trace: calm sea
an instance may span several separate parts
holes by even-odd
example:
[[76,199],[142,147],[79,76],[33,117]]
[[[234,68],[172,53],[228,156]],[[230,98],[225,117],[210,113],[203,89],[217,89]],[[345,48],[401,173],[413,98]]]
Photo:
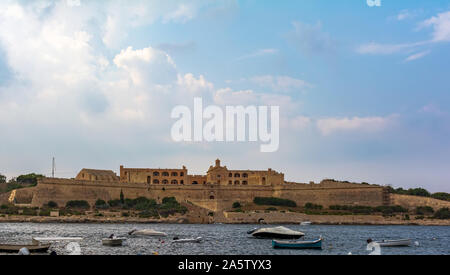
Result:
[[[271,240],[252,239],[246,232],[260,225],[224,225],[220,224],[210,225],[162,224],[42,224],[18,223],[0,223],[0,243],[30,243],[32,237],[84,237],[83,241],[79,243],[82,253],[86,255],[96,254],[145,255],[156,253],[160,255],[240,255],[304,255],[311,254],[328,255],[367,254],[371,252],[366,250],[366,240],[370,238],[377,240],[411,238],[415,244],[410,247],[400,248],[382,248],[381,254],[386,255],[390,254],[399,255],[405,254],[414,255],[450,255],[450,227],[396,226],[333,226],[313,225],[309,226],[289,225],[285,227],[304,232],[307,240],[322,236],[324,240],[323,250],[319,251],[297,250],[276,250],[271,247]],[[152,229],[167,233],[168,237],[163,238],[147,237],[143,238],[137,237],[128,238],[127,234],[130,230],[135,229]],[[101,239],[111,235],[127,237],[123,247],[114,248],[102,246]],[[202,237],[204,241],[200,243],[173,244],[171,240],[176,236],[182,238],[189,238]],[[54,249],[59,254],[67,254],[66,244],[55,244]]]

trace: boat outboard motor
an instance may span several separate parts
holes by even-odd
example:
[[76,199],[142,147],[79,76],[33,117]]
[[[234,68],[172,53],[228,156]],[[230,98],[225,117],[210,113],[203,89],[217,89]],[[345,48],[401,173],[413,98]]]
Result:
[[128,232],[128,235],[131,235],[138,230],[134,229],[132,231]]
[[374,241],[370,238],[368,239],[367,240],[368,245],[369,244],[373,242]]
[[179,240],[179,236],[178,238],[177,236],[172,239],[174,240]]
[[25,247],[24,247],[20,249],[18,255],[30,255],[30,254],[29,250]]

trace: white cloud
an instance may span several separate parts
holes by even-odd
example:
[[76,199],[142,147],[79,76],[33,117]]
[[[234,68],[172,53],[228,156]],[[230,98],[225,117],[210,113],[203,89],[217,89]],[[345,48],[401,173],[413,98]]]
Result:
[[373,42],[370,43],[361,45],[357,47],[356,51],[360,54],[372,54],[376,55],[378,54],[385,55],[409,51],[415,48],[415,47],[427,44],[426,42],[411,43],[401,44],[381,44]]
[[435,42],[449,42],[450,40],[450,11],[446,11],[448,12],[441,13],[423,22],[422,22],[421,26],[424,27],[433,27],[432,41]]
[[193,94],[197,95],[203,92],[210,92],[214,89],[214,85],[210,82],[207,81],[203,75],[200,75],[198,79],[193,75],[193,74],[189,73],[182,76],[183,75],[178,75],[178,80],[177,82],[180,88],[185,90],[191,94]]
[[422,52],[416,53],[412,55],[411,55],[405,59],[405,62],[409,62],[412,61],[417,60],[426,56],[429,54],[430,54],[431,51],[424,51]]
[[138,85],[142,85],[150,83],[163,84],[171,83],[176,77],[176,65],[169,55],[162,51],[150,47],[139,50],[134,50],[129,46],[126,50],[122,50],[114,59],[114,63],[120,68],[124,69],[129,73],[134,84]]
[[376,132],[384,129],[391,124],[396,117],[395,115],[386,117],[364,117],[342,118],[331,118],[319,119],[317,122],[317,126],[320,132],[325,136],[337,132],[353,131]]
[[177,9],[169,13],[164,16],[163,22],[167,23],[172,21],[174,22],[185,23],[188,21],[192,20],[196,15],[196,9],[192,5],[186,4],[180,4]]
[[265,75],[263,76],[257,76],[250,78],[251,82],[261,87],[266,87],[271,89],[277,92],[287,92],[295,90],[298,91],[302,91],[313,86],[307,82],[303,80],[294,78],[287,76],[279,76]]

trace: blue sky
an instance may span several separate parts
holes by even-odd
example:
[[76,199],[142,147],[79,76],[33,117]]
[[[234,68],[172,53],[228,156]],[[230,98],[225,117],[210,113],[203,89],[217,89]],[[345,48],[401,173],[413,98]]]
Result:
[[[265,169],[269,167],[285,172],[287,180],[306,182],[331,178],[405,187],[424,187],[434,191],[450,191],[450,107],[450,80],[448,76],[450,55],[450,3],[446,1],[405,1],[383,0],[381,7],[369,7],[365,0],[331,1],[324,0],[310,1],[211,1],[87,1],[79,0],[45,1],[3,1],[0,5],[0,76],[0,172],[10,177],[29,172],[50,173],[52,156],[57,158],[57,177],[73,177],[83,167],[117,170],[120,164],[131,167],[188,167],[192,173],[203,173],[218,156],[231,168]],[[170,138],[171,119],[170,112],[174,106],[181,104],[192,106],[194,96],[202,96],[205,102],[220,105],[279,105],[281,114],[280,151],[268,154],[259,152],[259,143],[204,143],[196,144],[174,143]]]

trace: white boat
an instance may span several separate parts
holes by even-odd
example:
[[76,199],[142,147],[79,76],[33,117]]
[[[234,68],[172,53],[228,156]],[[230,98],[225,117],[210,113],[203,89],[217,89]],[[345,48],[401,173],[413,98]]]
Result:
[[304,236],[305,234],[301,232],[292,230],[282,226],[278,226],[280,227],[268,228],[264,228],[252,230],[247,233],[250,234],[254,237],[258,238],[277,239],[298,239]]
[[36,238],[32,238],[32,243],[36,245],[52,243],[53,242],[79,242],[83,240],[83,238],[81,237],[39,237],[34,237]]
[[132,236],[149,236],[162,237],[166,237],[167,235],[166,233],[157,231],[151,229],[137,230],[135,229],[131,231],[128,234]]
[[307,226],[312,224],[312,222],[308,221],[303,221],[305,222],[301,222],[300,225],[303,226]]
[[105,246],[122,246],[124,240],[126,240],[127,239],[119,238],[105,238],[103,239],[102,240],[102,244]]
[[176,243],[200,243],[202,240],[202,238],[200,237],[196,238],[186,239],[176,239],[176,238],[171,242]]
[[390,240],[376,241],[374,242],[378,244],[382,247],[397,247],[410,246],[411,244],[411,240],[409,239],[401,239],[399,240]]

